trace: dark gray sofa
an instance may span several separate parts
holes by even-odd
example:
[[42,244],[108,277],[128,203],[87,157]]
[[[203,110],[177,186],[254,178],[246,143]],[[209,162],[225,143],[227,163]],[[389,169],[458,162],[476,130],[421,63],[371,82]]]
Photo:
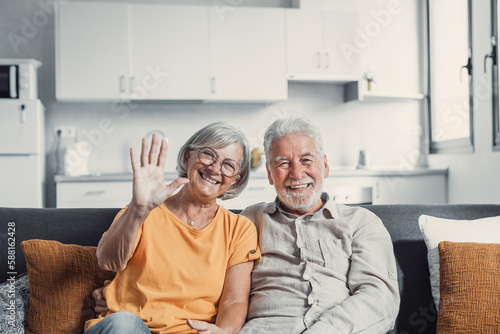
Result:
[[[426,247],[418,226],[418,217],[423,214],[450,219],[474,219],[493,216],[500,216],[500,205],[366,205],[365,207],[381,218],[388,230],[392,238],[399,272],[399,281],[401,296],[401,306],[395,329],[391,333],[405,334],[412,333],[435,333],[436,323],[436,312],[430,289]],[[82,245],[97,245],[101,235],[109,226],[119,209],[28,209],[0,208],[0,221],[2,228],[0,234],[0,244],[3,249],[0,252],[1,265],[0,282],[4,282],[8,278],[7,254],[8,222],[15,222],[16,266],[17,274],[27,272],[24,257],[19,244],[24,240],[35,239],[55,240],[65,243],[70,243]]]

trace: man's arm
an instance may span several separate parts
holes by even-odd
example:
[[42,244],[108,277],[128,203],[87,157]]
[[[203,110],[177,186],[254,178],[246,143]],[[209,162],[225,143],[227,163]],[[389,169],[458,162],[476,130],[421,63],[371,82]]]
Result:
[[393,326],[398,313],[400,300],[396,266],[391,238],[379,218],[363,226],[353,235],[352,246],[351,267],[347,278],[347,282],[351,295],[341,303],[326,311],[320,316],[318,321],[303,333],[309,334],[318,333],[387,333]]
[[106,313],[109,311],[107,307],[107,303],[103,296],[103,291],[105,287],[111,283],[111,281],[109,280],[105,280],[103,286],[97,289],[92,293],[92,297],[94,298],[95,304],[94,310],[96,314],[97,315],[98,315],[102,313]]

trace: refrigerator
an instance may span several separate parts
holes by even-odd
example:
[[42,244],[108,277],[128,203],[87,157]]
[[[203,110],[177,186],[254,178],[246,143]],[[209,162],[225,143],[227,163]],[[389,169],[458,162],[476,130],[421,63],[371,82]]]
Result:
[[0,207],[22,207],[41,208],[44,204],[45,167],[44,146],[44,108],[40,100],[0,99]]

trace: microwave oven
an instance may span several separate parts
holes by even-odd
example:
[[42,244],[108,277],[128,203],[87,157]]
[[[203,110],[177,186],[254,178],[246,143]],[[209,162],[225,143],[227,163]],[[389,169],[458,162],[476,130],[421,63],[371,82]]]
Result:
[[0,99],[8,99],[33,100],[38,98],[37,87],[37,69],[41,66],[41,62],[34,59],[0,59]]

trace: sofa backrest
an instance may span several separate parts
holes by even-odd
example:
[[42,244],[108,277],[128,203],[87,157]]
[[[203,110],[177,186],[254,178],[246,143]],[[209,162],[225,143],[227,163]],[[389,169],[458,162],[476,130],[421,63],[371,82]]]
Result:
[[[0,282],[4,282],[9,277],[8,272],[16,272],[18,275],[26,272],[26,263],[20,245],[22,241],[32,239],[56,240],[62,243],[69,244],[77,244],[87,246],[96,246],[102,235],[108,228],[116,215],[120,209],[53,209],[0,208],[0,220],[2,227],[0,234],[0,244],[3,249],[0,252],[1,266],[0,277]],[[15,253],[16,259],[14,271],[7,267],[8,255],[7,248],[12,236],[8,234],[8,224],[15,226]]]
[[418,217],[423,214],[443,218],[465,220],[469,220],[500,215],[500,205],[463,205],[373,205],[363,206],[377,215],[383,222],[390,234],[393,242],[395,255],[398,267],[398,276],[401,299],[401,305],[395,329],[391,333],[405,334],[414,333],[436,333],[437,312],[432,298],[427,257],[427,249],[418,225]]
[[[437,314],[431,294],[427,258],[427,250],[418,226],[418,217],[423,214],[450,219],[474,219],[500,215],[500,205],[366,205],[365,207],[381,218],[390,234],[393,241],[395,254],[398,265],[398,277],[401,296],[401,305],[396,327],[391,333],[405,334],[412,333],[435,333]],[[120,209],[40,209],[0,208],[0,220],[2,227],[0,234],[0,261],[1,265],[0,282],[4,282],[10,275],[8,273],[13,271],[19,274],[26,272],[26,266],[20,243],[24,240],[35,239],[56,240],[63,243],[96,246],[101,236],[107,229]],[[7,268],[8,258],[7,248],[11,237],[15,238],[15,251],[16,261],[14,270]],[[15,227],[15,235],[9,235],[8,231],[9,222],[14,223]]]

